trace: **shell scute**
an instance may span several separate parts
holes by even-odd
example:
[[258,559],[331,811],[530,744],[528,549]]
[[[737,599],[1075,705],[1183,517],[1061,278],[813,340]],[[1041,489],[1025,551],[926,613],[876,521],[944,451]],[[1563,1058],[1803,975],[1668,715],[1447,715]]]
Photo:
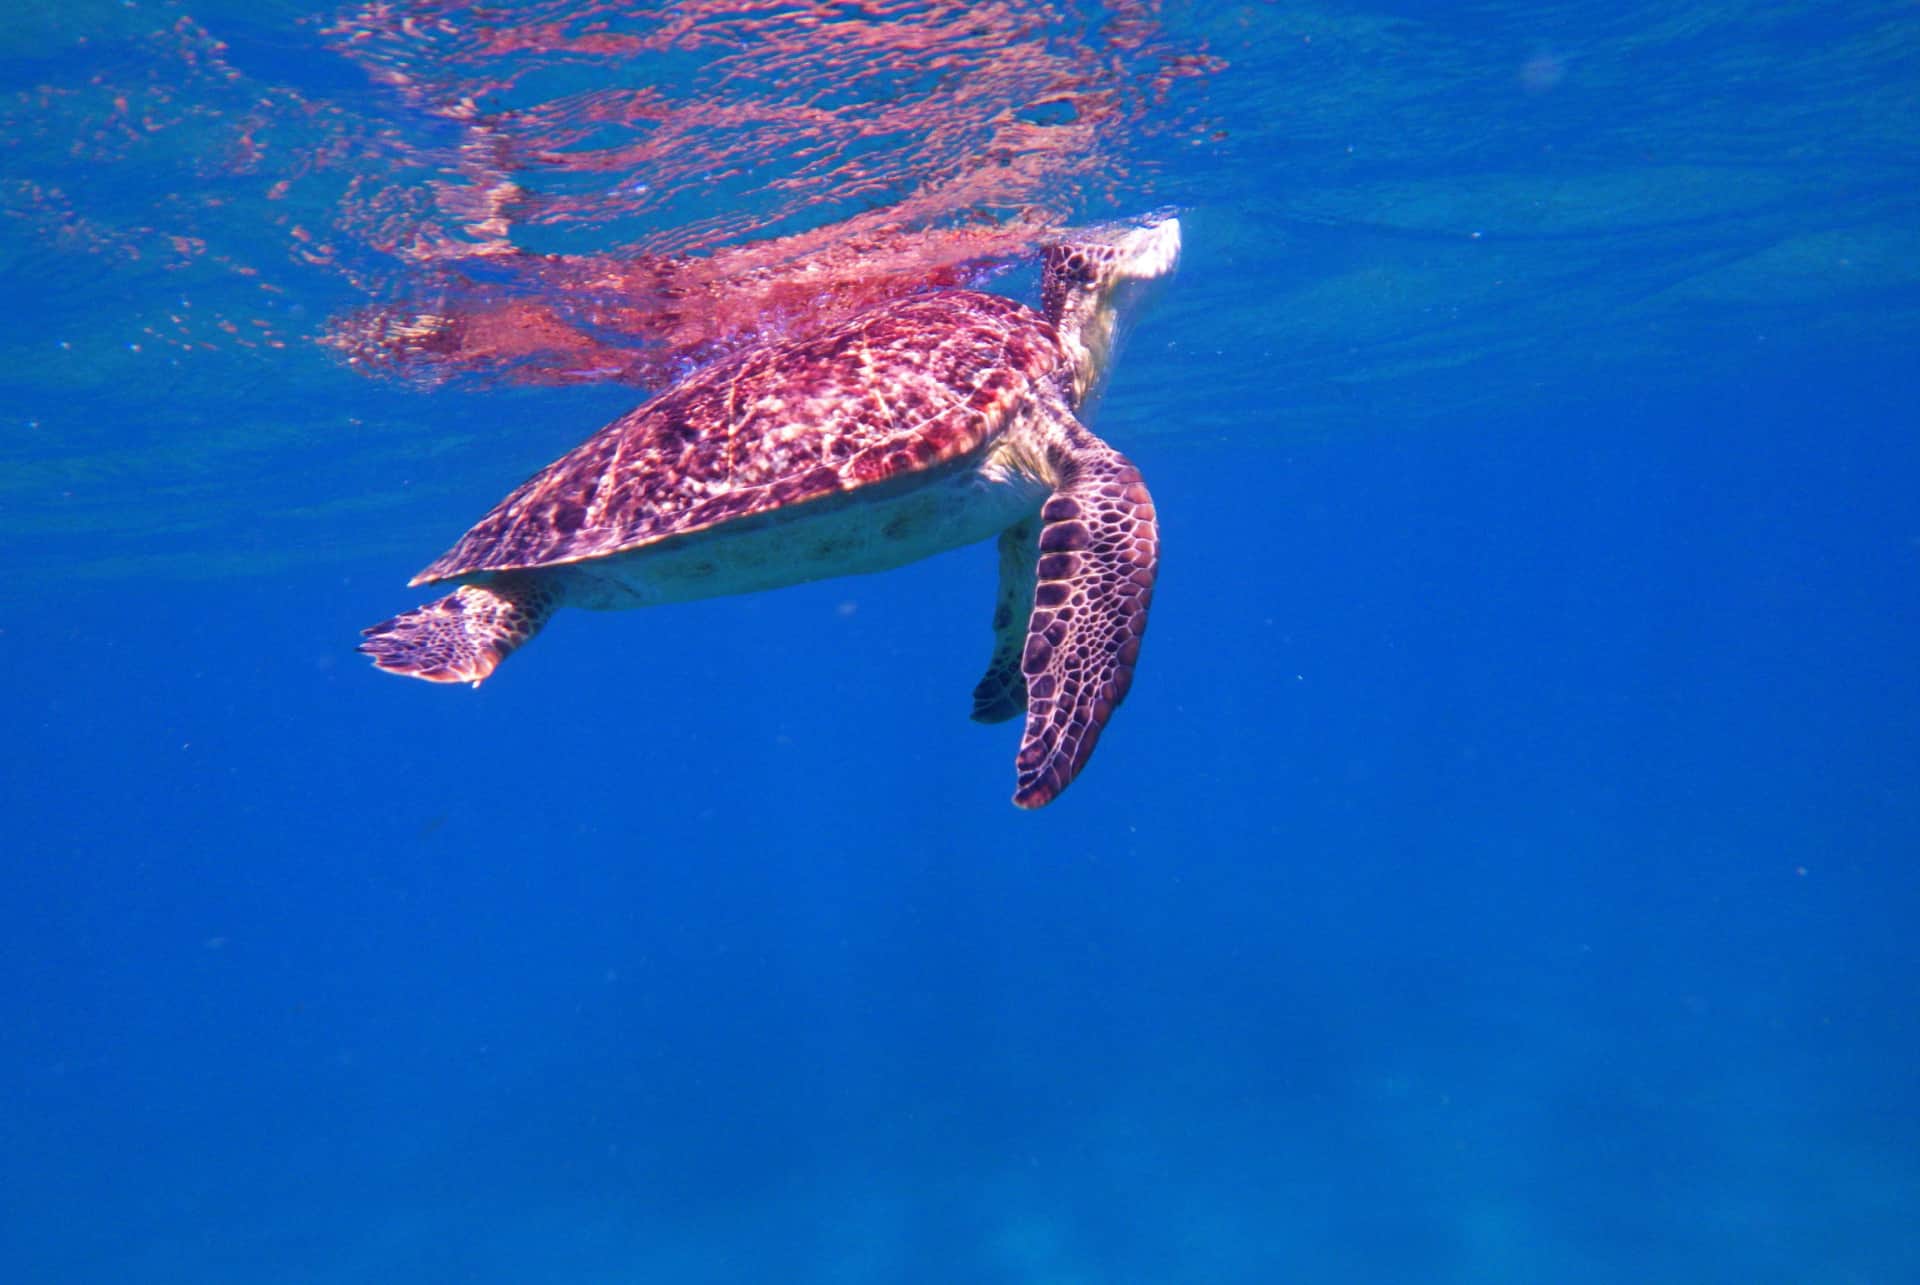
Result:
[[1053,328],[1038,314],[1002,296],[956,291],[891,303],[818,336],[752,350],[699,373],[610,424],[514,491],[414,580],[415,584],[481,572],[536,567],[606,556],[955,461],[989,441],[1064,361]]

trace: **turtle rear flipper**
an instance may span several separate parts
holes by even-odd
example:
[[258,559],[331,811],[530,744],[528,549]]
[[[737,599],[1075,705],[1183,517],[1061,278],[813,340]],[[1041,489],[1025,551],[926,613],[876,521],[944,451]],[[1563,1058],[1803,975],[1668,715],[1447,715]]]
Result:
[[1028,809],[1042,807],[1063,791],[1086,763],[1104,726],[1129,689],[1147,619],[1159,554],[1154,506],[1139,472],[1126,458],[1081,428],[1072,435],[1072,451],[1061,461],[1059,484],[1042,509],[1033,603],[1021,665],[1027,691],[1027,720],[1016,764],[1018,785],[1012,802]]
[[981,723],[999,723],[1027,711],[1027,688],[1021,664],[1033,594],[1039,520],[1036,513],[1004,531],[999,539],[1000,577],[993,623],[995,647],[985,674],[975,688],[972,718]]
[[382,670],[435,682],[468,682],[477,687],[508,654],[534,636],[558,606],[558,594],[535,577],[503,577],[487,584],[463,586],[452,594],[364,630],[365,640],[358,647]]

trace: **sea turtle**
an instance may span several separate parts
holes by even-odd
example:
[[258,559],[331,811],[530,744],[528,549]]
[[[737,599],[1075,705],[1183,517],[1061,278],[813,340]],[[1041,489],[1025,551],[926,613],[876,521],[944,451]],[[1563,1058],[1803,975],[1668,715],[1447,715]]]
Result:
[[1171,219],[1072,237],[1042,253],[1042,313],[999,295],[952,288],[891,301],[817,334],[753,348],[708,367],[612,423],[516,489],[411,583],[458,583],[450,595],[367,629],[360,647],[379,668],[438,682],[481,682],[561,606],[616,609],[768,589],[830,576],[880,571],[998,534],[1001,572],[993,658],[974,695],[974,719],[993,723],[1027,713],[1013,802],[1028,809],[1046,805],[1076,776],[1130,684],[1154,584],[1158,547],[1155,510],[1137,468],[1080,422],[1113,351],[1119,315],[1134,285],[1168,275],[1179,257],[1179,223]]

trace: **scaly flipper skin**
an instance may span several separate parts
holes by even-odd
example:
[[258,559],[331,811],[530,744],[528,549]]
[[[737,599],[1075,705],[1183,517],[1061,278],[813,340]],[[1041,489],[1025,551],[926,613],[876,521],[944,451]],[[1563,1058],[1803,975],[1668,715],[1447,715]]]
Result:
[[1155,507],[1137,469],[1120,454],[1075,424],[1059,461],[1056,490],[1042,508],[1035,590],[1022,666],[1027,688],[1027,721],[1016,763],[1018,785],[1012,802],[1028,809],[1043,807],[1067,787],[1087,761],[1106,722],[1127,693],[1147,620],[1159,554]]
[[535,635],[559,604],[559,594],[539,576],[508,576],[484,584],[463,586],[452,594],[364,630],[366,640],[358,646],[381,670],[442,683],[468,682],[477,687],[507,655]]
[[999,589],[993,621],[995,648],[986,672],[974,690],[972,719],[982,723],[1000,723],[1026,711],[1028,690],[1021,666],[1033,596],[1039,522],[1037,514],[1008,528],[999,538]]

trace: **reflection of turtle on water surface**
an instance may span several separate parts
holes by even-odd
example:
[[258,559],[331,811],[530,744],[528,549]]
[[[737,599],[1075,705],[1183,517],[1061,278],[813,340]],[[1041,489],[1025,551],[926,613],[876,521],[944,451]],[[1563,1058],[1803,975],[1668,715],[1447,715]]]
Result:
[[1076,419],[1106,368],[1127,286],[1168,274],[1179,255],[1179,225],[1173,220],[1049,247],[1043,262],[1043,315],[1003,297],[958,289],[889,302],[818,335],[752,349],[702,371],[608,426],[515,490],[412,583],[458,582],[455,593],[368,629],[361,647],[380,668],[439,682],[479,682],[562,606],[617,609],[766,589],[837,575],[884,570],[998,534],[1002,561],[994,657],[975,693],[974,718],[993,723],[1027,712],[1014,801],[1025,808],[1047,804],[1075,777],[1129,685],[1147,615],[1157,560],[1155,511],[1137,469]]

